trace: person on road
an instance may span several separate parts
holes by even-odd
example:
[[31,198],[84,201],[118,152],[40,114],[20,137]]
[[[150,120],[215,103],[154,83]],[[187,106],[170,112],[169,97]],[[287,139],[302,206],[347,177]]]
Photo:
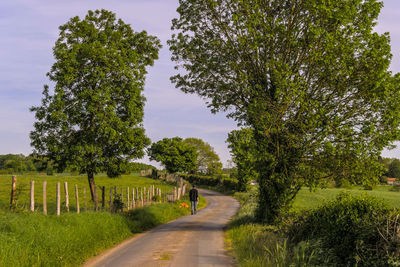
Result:
[[197,213],[198,194],[198,190],[197,190],[195,185],[193,185],[193,187],[189,192],[189,196],[191,203],[191,213],[192,215]]

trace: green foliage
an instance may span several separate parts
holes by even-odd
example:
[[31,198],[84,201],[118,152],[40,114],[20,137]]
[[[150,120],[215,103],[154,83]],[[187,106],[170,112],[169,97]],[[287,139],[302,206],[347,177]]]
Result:
[[391,258],[400,256],[400,243],[396,243],[400,238],[399,236],[395,236],[392,240],[387,240],[383,235],[389,222],[392,221],[391,210],[380,201],[370,197],[362,196],[357,197],[347,194],[340,194],[336,199],[327,203],[295,222],[289,234],[293,240],[298,242],[304,240],[317,240],[321,241],[321,246],[327,254],[331,255],[332,265],[336,264],[350,266],[389,266],[388,262]]
[[393,76],[388,70],[391,58],[389,36],[373,32],[382,4],[379,0],[293,1],[272,0],[267,2],[256,0],[245,1],[239,0],[203,1],[181,0],[178,9],[178,18],[174,19],[172,29],[176,31],[169,42],[172,58],[183,71],[170,79],[184,93],[194,93],[205,99],[212,112],[226,111],[241,125],[245,125],[253,129],[257,160],[256,170],[259,175],[260,192],[258,218],[263,221],[272,222],[291,205],[293,199],[303,185],[315,186],[326,178],[344,177],[352,183],[361,184],[375,182],[383,170],[377,159],[383,149],[399,138],[400,106],[399,73]]
[[237,214],[229,225],[226,236],[228,245],[232,247],[235,257],[241,266],[257,267],[272,266],[270,267],[280,266],[284,267],[289,266],[316,266],[312,263],[318,256],[325,257],[327,255],[321,255],[321,250],[318,243],[302,242],[293,246],[285,236],[274,226],[264,225],[255,223],[255,213],[257,205],[257,197],[258,193],[254,188],[250,188],[249,192],[239,192],[235,193],[235,197],[239,200],[241,205]]
[[388,175],[389,177],[400,178],[400,160],[398,159],[393,159],[389,165],[388,171]]
[[130,163],[129,164],[129,171],[130,173],[134,172],[137,173],[141,171],[141,170],[156,169],[158,169],[157,168],[151,165],[142,163],[134,162]]
[[120,194],[117,194],[114,198],[112,204],[112,211],[116,213],[118,212],[122,212],[125,205],[125,203],[124,203],[122,198]]
[[[346,194],[339,195],[339,197],[311,211],[292,213],[278,226],[271,226],[255,223],[255,216],[258,194],[256,188],[252,187],[249,192],[241,193],[235,193],[235,197],[240,201],[241,206],[237,214],[229,225],[227,233],[227,240],[241,266],[394,266],[398,266],[400,257],[400,238],[399,234],[400,228],[400,216],[398,210],[393,211],[372,197],[360,196],[360,190],[349,190],[353,196]],[[314,192],[304,191],[311,196],[303,207],[314,207],[322,202],[322,198],[318,198]],[[328,199],[327,190],[321,190],[325,195],[325,199]],[[380,191],[379,197],[386,191]],[[337,189],[331,189],[335,191],[344,191]]]
[[209,175],[216,175],[222,173],[222,164],[220,161],[219,157],[214,150],[212,146],[202,140],[198,138],[187,138],[183,140],[183,142],[195,148],[197,154],[196,171],[194,172]]
[[197,159],[196,149],[192,146],[185,143],[182,138],[175,137],[173,138],[165,138],[157,142],[152,144],[148,150],[148,154],[151,160],[154,160],[163,164],[168,172],[172,173],[181,172],[191,172],[195,171]]
[[35,114],[34,130],[30,135],[35,154],[46,157],[53,161],[59,172],[70,166],[74,166],[82,173],[87,173],[93,198],[94,179],[92,175],[104,171],[112,178],[122,173],[126,163],[132,159],[144,156],[143,150],[151,141],[146,137],[142,123],[145,98],[142,93],[145,81],[146,67],[151,66],[158,57],[158,51],[161,47],[160,42],[156,37],[150,36],[144,31],[135,33],[129,25],[118,19],[114,13],[104,10],[89,11],[85,18],[73,17],[66,24],[59,26],[60,34],[52,51],[56,60],[47,76],[54,84],[54,95],[51,94],[48,86],[44,85],[42,105],[30,108]]
[[161,201],[161,197],[159,195],[156,195],[152,196],[152,201],[156,202],[160,202]]
[[235,163],[237,168],[238,190],[241,191],[245,191],[248,183],[251,179],[256,180],[258,175],[255,169],[256,156],[254,139],[252,130],[248,128],[243,128],[240,130],[235,130],[229,133],[227,140],[233,162]]
[[0,155],[0,170],[4,170],[5,172],[9,174],[14,173],[21,173],[26,172],[33,171],[37,170],[37,166],[35,161],[33,157],[27,157],[22,154],[8,154],[4,155]]
[[217,189],[219,192],[218,188],[221,187],[222,191],[236,191],[238,187],[238,182],[236,179],[230,178],[224,177],[226,178],[222,178],[214,176],[195,175],[191,174],[180,174],[185,180],[192,184],[194,184],[200,186],[207,186],[212,188],[213,189]]

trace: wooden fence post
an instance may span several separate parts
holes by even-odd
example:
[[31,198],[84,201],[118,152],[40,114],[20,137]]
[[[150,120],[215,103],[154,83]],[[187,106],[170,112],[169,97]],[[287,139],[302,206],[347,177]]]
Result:
[[86,188],[84,185],[83,190],[84,204],[85,213],[87,210],[87,203],[86,192]]
[[80,211],[79,198],[78,188],[78,186],[76,183],[75,185],[75,191],[76,207],[76,211],[79,215]]
[[57,216],[60,216],[60,207],[61,203],[60,194],[60,182],[57,182],[56,189],[56,212]]
[[15,208],[15,198],[16,186],[17,178],[16,176],[12,176],[12,184],[11,193],[10,206],[10,210],[14,210]]
[[177,191],[177,199],[180,200],[181,196],[181,190],[182,192],[181,187],[179,187]]
[[68,187],[68,183],[66,182],[64,182],[65,196],[65,205],[66,207],[68,213],[69,211],[69,198]]
[[128,186],[127,189],[127,204],[126,205],[128,210],[130,210],[130,191]]
[[132,188],[132,209],[136,208],[135,207],[135,188]]
[[43,181],[43,213],[46,214],[47,214],[47,181]]
[[113,191],[112,187],[110,187],[109,200],[109,205],[110,213],[112,210],[112,189]]
[[94,206],[95,204],[94,210],[97,211],[98,211],[98,199],[97,192],[97,188],[95,185],[94,190]]
[[140,191],[141,191],[141,205],[143,208],[144,205],[143,192],[142,187]]
[[32,180],[31,179],[30,186],[30,211],[34,211],[34,183],[36,183]]
[[102,210],[106,209],[105,208],[105,186],[102,186]]
[[173,201],[176,201],[177,199],[177,191],[175,186],[174,189]]

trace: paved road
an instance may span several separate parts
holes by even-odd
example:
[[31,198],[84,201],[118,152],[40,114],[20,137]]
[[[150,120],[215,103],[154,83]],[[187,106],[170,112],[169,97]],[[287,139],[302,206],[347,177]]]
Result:
[[88,261],[84,266],[111,266],[115,267],[136,266],[144,267],[151,266],[175,266],[179,267],[204,266],[233,266],[233,259],[227,255],[224,249],[223,233],[223,229],[236,212],[239,206],[238,202],[232,198],[211,191],[199,189],[199,193],[203,195],[208,201],[208,206],[200,211],[195,215],[189,215],[164,225],[158,227],[146,233],[138,235],[118,246]]

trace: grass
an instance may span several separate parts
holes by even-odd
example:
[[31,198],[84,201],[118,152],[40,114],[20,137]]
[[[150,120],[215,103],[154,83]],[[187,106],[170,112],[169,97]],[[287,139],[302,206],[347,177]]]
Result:
[[[74,212],[64,213],[57,217],[52,211],[49,215],[43,215],[40,210],[42,189],[38,190],[35,200],[38,204],[36,212],[28,212],[23,208],[28,202],[29,188],[25,189],[31,179],[36,181],[36,186],[46,179],[48,183],[48,206],[55,200],[55,184],[59,181],[69,181],[69,194],[73,197],[72,184],[87,187],[85,176],[38,176],[24,175],[18,176],[18,184],[24,188],[19,190],[18,203],[20,209],[13,213],[8,212],[9,204],[9,194],[11,186],[11,177],[1,175],[0,180],[0,202],[2,206],[2,212],[0,216],[0,266],[77,266],[93,256],[117,244],[136,233],[142,232],[190,213],[190,209],[183,208],[180,204],[184,202],[190,205],[187,195],[175,203],[154,204],[119,214],[113,214],[106,212],[84,212],[78,215]],[[116,185],[121,188],[132,187],[148,187],[153,184],[161,187],[164,192],[172,190],[173,186],[154,180],[133,175],[127,175],[120,178],[112,179],[102,176],[96,176],[96,184],[108,187]],[[200,195],[199,209],[206,206],[206,200]],[[74,199],[70,199],[71,207],[75,204]]]
[[170,259],[170,255],[168,253],[164,252],[160,257],[159,260],[169,260]]
[[317,207],[323,203],[324,201],[333,199],[341,192],[347,192],[351,194],[357,195],[366,194],[374,197],[379,199],[383,199],[389,206],[393,207],[400,208],[400,192],[394,192],[389,190],[393,187],[391,186],[378,186],[371,190],[365,190],[361,187],[355,187],[348,189],[340,188],[336,188],[316,189],[315,191],[311,191],[307,188],[302,188],[299,192],[292,207],[296,210],[312,209]]
[[[276,227],[259,224],[254,220],[254,214],[257,204],[257,187],[252,187],[250,191],[246,193],[235,193],[235,197],[240,201],[241,206],[238,212],[229,225],[225,240],[232,253],[240,266],[262,267],[267,266],[310,266],[309,263],[321,252],[318,244],[307,243],[301,242],[294,247],[288,246],[288,239]],[[312,192],[307,188],[302,188],[295,199],[292,210],[295,211],[313,209],[323,204],[324,201],[334,199],[339,193],[344,191],[356,195],[366,194],[382,200],[392,207],[400,208],[400,192],[392,192],[390,186],[378,186],[371,191],[365,190],[360,187],[354,187],[350,189],[332,188],[322,189],[318,189]]]
[[[56,213],[56,186],[57,182],[61,182],[61,200],[63,203],[61,212],[66,212],[64,194],[64,182],[68,182],[68,188],[70,207],[70,211],[75,211],[76,207],[74,184],[78,184],[80,207],[82,211],[84,205],[83,196],[83,186],[87,191],[86,196],[89,207],[89,209],[93,209],[93,205],[90,199],[90,193],[88,185],[87,177],[83,175],[66,175],[62,174],[49,176],[35,174],[37,175],[17,175],[17,190],[16,195],[17,205],[17,209],[24,210],[29,208],[30,181],[35,180],[35,210],[42,210],[43,181],[47,181],[47,207],[50,214]],[[162,193],[173,192],[173,186],[165,183],[160,180],[155,180],[137,175],[123,175],[118,178],[109,178],[105,175],[96,175],[95,181],[97,188],[98,199],[101,200],[101,191],[98,186],[105,186],[105,192],[106,202],[108,204],[110,188],[117,186],[119,194],[123,190],[124,197],[126,197],[127,187],[134,188],[132,187],[147,188],[153,184],[157,187],[161,188]],[[0,213],[8,211],[10,203],[11,181],[11,175],[0,175]]]

